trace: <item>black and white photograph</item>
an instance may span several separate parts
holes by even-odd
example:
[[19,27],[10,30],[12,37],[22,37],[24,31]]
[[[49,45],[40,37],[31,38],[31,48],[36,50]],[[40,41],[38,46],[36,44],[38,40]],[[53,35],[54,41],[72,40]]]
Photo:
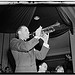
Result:
[[47,1],[26,1],[22,0],[24,1],[5,1],[1,2],[0,0],[0,73],[3,74],[18,74],[22,73],[27,74],[74,74],[75,72],[75,4],[71,4],[75,2],[64,2],[60,1],[56,2],[52,1],[53,2]]

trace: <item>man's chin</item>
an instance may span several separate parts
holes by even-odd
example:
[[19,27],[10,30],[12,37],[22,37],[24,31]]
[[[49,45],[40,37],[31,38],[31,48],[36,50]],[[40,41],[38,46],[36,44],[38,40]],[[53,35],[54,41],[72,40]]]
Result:
[[30,39],[31,38],[27,37],[26,41],[29,41]]

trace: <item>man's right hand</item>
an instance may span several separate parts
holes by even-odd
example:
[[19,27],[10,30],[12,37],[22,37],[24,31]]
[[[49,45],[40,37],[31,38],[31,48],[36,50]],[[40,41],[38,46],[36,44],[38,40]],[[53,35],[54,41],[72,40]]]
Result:
[[42,26],[40,26],[35,32],[36,36],[40,37],[42,29]]
[[49,41],[49,32],[47,35],[44,31],[43,34],[43,36],[39,37],[44,41],[43,46],[44,46],[48,48],[49,48],[48,39]]
[[49,32],[47,35],[44,31],[42,35],[44,36],[41,36],[41,38],[44,42],[44,43],[48,44],[49,36]]

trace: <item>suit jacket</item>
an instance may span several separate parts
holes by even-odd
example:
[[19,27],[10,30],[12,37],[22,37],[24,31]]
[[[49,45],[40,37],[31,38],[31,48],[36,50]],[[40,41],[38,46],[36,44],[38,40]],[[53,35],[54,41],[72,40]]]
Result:
[[[30,41],[26,42],[20,39],[14,38],[10,41],[10,47],[14,58],[16,62],[16,71],[14,72],[37,72],[37,69],[35,59],[42,60],[46,57],[47,51],[48,53],[49,48],[48,48],[44,46],[43,45],[40,51],[36,50],[34,50],[34,46],[38,44],[39,42],[39,40],[35,38],[32,38]],[[29,50],[30,50],[30,51],[29,52]]]

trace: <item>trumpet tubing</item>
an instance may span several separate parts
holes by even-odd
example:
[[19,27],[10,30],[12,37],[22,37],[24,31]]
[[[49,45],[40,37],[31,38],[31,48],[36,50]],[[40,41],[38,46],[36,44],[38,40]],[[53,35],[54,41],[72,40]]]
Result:
[[[55,31],[56,30],[52,27],[50,28],[49,27],[42,29],[41,34],[44,32],[46,33],[50,33]],[[35,32],[34,32],[30,34],[31,37],[31,35],[35,36]]]
[[[41,34],[43,32],[47,33],[51,33],[55,31],[54,27],[56,26],[60,26],[60,24],[61,23],[57,22],[56,23],[48,27],[42,29]],[[31,37],[31,35],[35,36],[35,32],[34,32],[30,34]]]
[[47,27],[49,28],[42,29],[42,32],[49,33],[56,31],[55,30],[52,26],[51,28]]

